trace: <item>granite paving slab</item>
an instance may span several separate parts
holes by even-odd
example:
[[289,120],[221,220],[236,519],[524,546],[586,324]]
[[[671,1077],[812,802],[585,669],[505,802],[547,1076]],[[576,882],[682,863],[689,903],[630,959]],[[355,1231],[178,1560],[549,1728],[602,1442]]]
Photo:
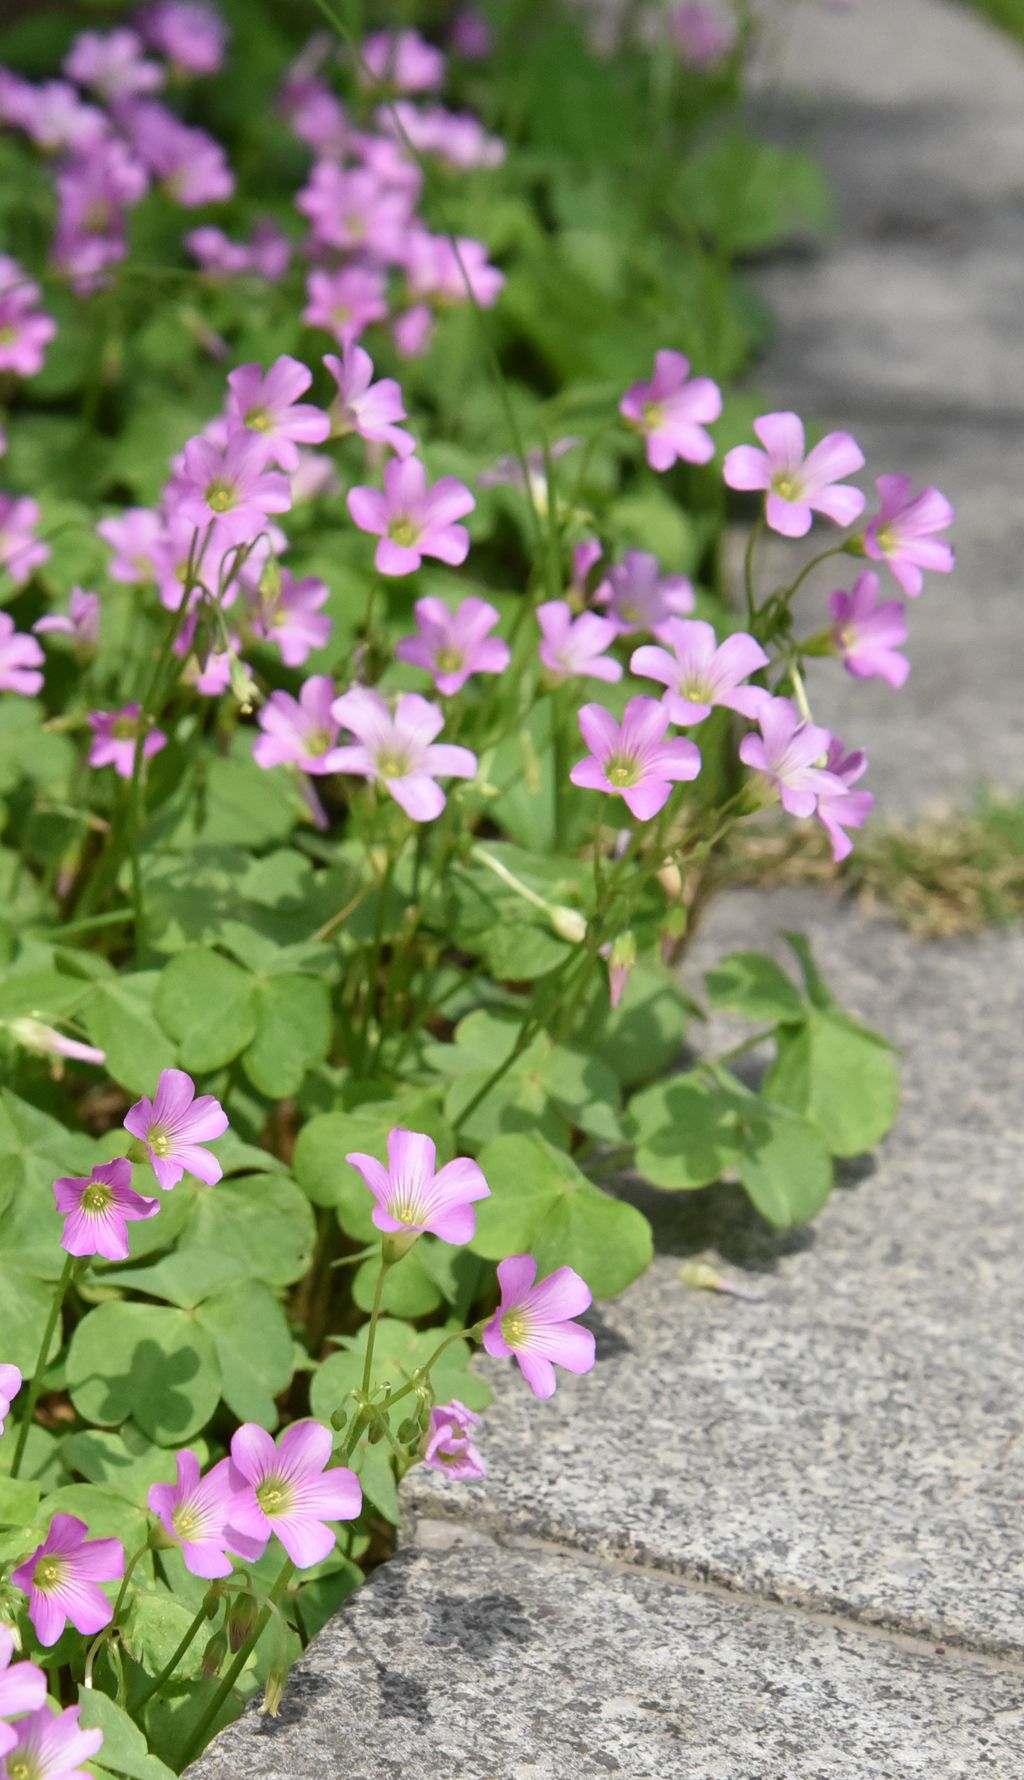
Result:
[[478,1530],[425,1522],[414,1544],[386,1566],[324,1631],[296,1668],[278,1721],[249,1714],[220,1738],[194,1773],[199,1780],[421,1780],[684,1780],[966,1780],[1017,1775],[1024,1691],[1019,1673],[978,1656],[880,1636],[821,1616],[780,1610],[636,1569],[589,1564],[548,1548],[496,1542]]
[[[808,931],[828,980],[842,1001],[905,1048],[903,1110],[879,1155],[853,1166],[812,1227],[780,1236],[758,1218],[736,1187],[673,1195],[640,1185],[629,1193],[654,1220],[660,1256],[643,1280],[596,1315],[599,1363],[592,1377],[562,1380],[551,1404],[537,1405],[511,1370],[485,1361],[499,1398],[486,1426],[490,1480],[474,1512],[479,1523],[673,1571],[986,1650],[1024,1652],[1021,1582],[1024,1560],[1024,1404],[1020,1386],[1024,1325],[1019,1256],[1024,1228],[1024,1182],[1017,1128],[1024,1074],[1018,1031],[1024,934],[996,935],[954,945],[925,945],[814,890],[732,895],[711,912],[692,969],[744,945],[781,951],[780,930]],[[765,1301],[753,1305],[683,1287],[680,1257],[708,1253],[737,1278],[751,1270]],[[420,1514],[464,1513],[463,1498],[433,1473],[417,1471],[407,1487]],[[717,1051],[746,1029],[720,1019],[705,1037]]]

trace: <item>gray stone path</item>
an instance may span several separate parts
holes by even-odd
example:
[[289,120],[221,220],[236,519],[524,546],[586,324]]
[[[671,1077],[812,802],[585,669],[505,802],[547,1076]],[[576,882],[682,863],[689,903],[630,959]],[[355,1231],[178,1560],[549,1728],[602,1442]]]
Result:
[[[487,1484],[460,1488],[421,1470],[408,1481],[404,1546],[316,1641],[297,1671],[279,1722],[250,1713],[198,1765],[199,1780],[593,1780],[878,1780],[1024,1777],[1024,1441],[1022,1252],[1024,1195],[1018,1136],[1024,1066],[1019,1039],[1024,933],[927,947],[817,891],[735,894],[713,909],[687,969],[693,974],[735,946],[777,947],[781,929],[807,930],[835,993],[905,1048],[904,1113],[878,1157],[849,1173],[812,1229],[779,1237],[727,1186],[694,1196],[635,1189],[658,1234],[659,1260],[639,1284],[595,1315],[599,1364],[589,1378],[562,1378],[551,1403],[535,1403],[514,1371],[486,1362],[498,1393],[486,1426]],[[789,132],[801,112],[841,191],[842,236],[821,255],[775,267],[764,281],[781,329],[765,382],[771,399],[855,432],[876,471],[905,467],[940,484],[958,506],[958,574],[932,580],[911,613],[914,672],[902,696],[823,670],[811,692],[821,720],[869,746],[881,807],[896,815],[965,796],[983,775],[1009,788],[1024,784],[1020,702],[1019,436],[1024,420],[1024,252],[1024,60],[970,14],[939,0],[859,0],[845,13],[800,0],[798,23],[779,44],[771,103]],[[696,1252],[763,1292],[757,1305],[684,1288],[679,1260]],[[722,1049],[742,1030],[714,1021],[706,1042]]]

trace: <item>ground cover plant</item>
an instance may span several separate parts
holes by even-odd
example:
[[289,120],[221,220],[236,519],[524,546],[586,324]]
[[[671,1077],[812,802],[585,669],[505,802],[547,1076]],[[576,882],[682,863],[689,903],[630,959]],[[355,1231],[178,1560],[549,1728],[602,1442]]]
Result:
[[[781,1227],[813,1217],[830,1193],[834,1161],[877,1143],[895,1114],[899,1079],[889,1046],[837,1006],[803,938],[792,935],[793,972],[754,952],[725,957],[706,979],[707,1002],[749,1018],[751,1037],[720,1058],[685,1051],[703,1010],[681,990],[676,970],[727,842],[772,809],[820,827],[840,860],[871,810],[865,759],[811,716],[807,661],[902,684],[907,597],[950,566],[948,503],[884,464],[869,503],[858,444],[844,432],[811,442],[796,414],[760,411],[732,392],[766,325],[741,276],[744,258],[828,219],[814,166],[748,134],[741,71],[753,23],[691,6],[615,16],[512,0],[497,20],[449,7],[263,9],[162,2],[82,28],[80,18],[35,17],[0,38],[0,366],[5,400],[0,529],[0,948],[0,1758],[8,1779],[178,1771],[259,1688],[274,1712],[296,1654],[387,1547],[403,1472],[421,1461],[469,1485],[485,1476],[476,1424],[491,1395],[473,1348],[516,1363],[539,1400],[595,1360],[587,1306],[635,1280],[652,1253],[647,1220],[596,1181],[626,1163],[667,1191],[738,1178],[759,1213]],[[793,597],[826,562],[834,583],[807,635]],[[749,524],[740,585],[727,585],[723,529],[732,510]],[[773,1060],[757,1092],[731,1065],[767,1040]],[[794,542],[786,581],[763,570],[766,532]]]

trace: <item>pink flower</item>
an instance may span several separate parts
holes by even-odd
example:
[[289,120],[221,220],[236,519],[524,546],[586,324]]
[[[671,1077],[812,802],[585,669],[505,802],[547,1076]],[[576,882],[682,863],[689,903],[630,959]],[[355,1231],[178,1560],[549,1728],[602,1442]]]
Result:
[[[159,1483],[150,1486],[147,1498],[148,1509],[158,1518],[167,1534],[179,1544],[186,1567],[193,1575],[210,1579],[229,1576],[235,1566],[227,1553],[227,1526],[235,1498],[228,1459],[221,1460],[202,1478],[198,1458],[189,1448],[177,1452],[177,1484]],[[256,1560],[262,1554],[259,1542],[246,1540],[244,1547],[233,1547],[243,1558]]]
[[455,696],[474,673],[502,673],[511,659],[510,647],[503,641],[488,634],[499,621],[500,615],[492,605],[477,597],[466,598],[454,612],[440,599],[432,596],[416,601],[415,609],[418,631],[415,636],[403,638],[397,643],[395,652],[398,658],[423,668],[433,676],[437,691],[446,696]]
[[567,1265],[534,1285],[538,1265],[531,1255],[515,1255],[499,1263],[497,1273],[501,1296],[497,1311],[483,1332],[483,1348],[494,1357],[514,1355],[530,1388],[539,1398],[551,1397],[556,1387],[553,1363],[575,1373],[589,1372],[595,1363],[594,1334],[570,1320],[588,1308],[593,1300],[585,1281]]
[[388,312],[384,274],[380,270],[353,265],[337,272],[311,270],[307,282],[307,305],[300,318],[309,325],[325,328],[342,347],[357,340],[370,324],[384,318]]
[[876,483],[881,501],[880,512],[867,524],[863,547],[870,558],[886,562],[907,596],[915,597],[921,593],[924,569],[945,573],[952,571],[954,560],[953,548],[931,535],[952,525],[954,515],[952,506],[936,488],[929,486],[914,496],[912,478],[902,473],[880,476]]
[[[17,1715],[39,1711],[45,1704],[47,1689],[47,1676],[38,1666],[27,1662],[12,1663],[15,1648],[14,1637],[8,1626],[0,1624],[0,1761],[18,1743],[19,1729],[5,1721]],[[6,1369],[0,1366],[0,1375]]]
[[434,154],[450,168],[461,171],[477,167],[495,167],[505,160],[505,145],[500,139],[487,133],[476,116],[468,113],[453,113],[441,106],[418,106],[400,99],[391,106],[380,108],[375,117],[380,129],[398,134],[399,130],[420,155]]
[[55,79],[35,86],[14,76],[8,70],[0,69],[0,120],[24,131],[39,147],[48,152],[71,151],[75,153],[92,149],[109,131],[109,123],[105,113],[95,106],[85,103],[71,84]]
[[335,1550],[336,1536],[325,1522],[356,1519],[362,1507],[361,1484],[351,1470],[342,1466],[327,1469],[334,1447],[330,1431],[317,1421],[304,1421],[288,1426],[276,1446],[271,1436],[256,1424],[248,1423],[237,1430],[231,1442],[230,1481],[235,1494],[226,1535],[230,1550],[242,1539],[264,1550],[271,1536],[275,1534],[296,1566],[304,1570],[324,1561]]
[[318,775],[335,771],[333,754],[340,724],[331,716],[334,687],[331,676],[312,676],[302,686],[298,700],[282,690],[274,691],[257,715],[262,733],[253,743],[253,756],[258,766],[268,769],[293,761],[305,772]]
[[52,614],[40,618],[32,627],[36,635],[49,633],[70,635],[74,640],[76,652],[81,658],[88,658],[95,653],[99,643],[100,621],[100,600],[98,595],[76,587],[71,590],[68,616]]
[[[528,493],[535,510],[541,514],[547,514],[550,497],[548,481],[548,467],[581,444],[583,440],[575,435],[559,439],[551,444],[546,455],[542,448],[532,448],[525,453],[525,462],[515,453],[503,456],[490,468],[478,474],[477,483],[482,488],[505,486],[516,488]],[[599,555],[601,546],[596,546]]]
[[327,415],[315,406],[297,400],[312,384],[312,374],[304,364],[283,354],[265,375],[258,364],[244,365],[231,372],[227,380],[230,392],[227,407],[228,425],[256,434],[265,448],[263,460],[291,473],[299,462],[298,444],[320,444],[329,436],[330,424]]
[[421,356],[428,350],[434,327],[434,319],[430,308],[423,304],[416,304],[394,317],[392,329],[395,346],[402,357],[413,358]]
[[460,1481],[478,1480],[486,1476],[486,1466],[473,1442],[472,1430],[480,1425],[481,1418],[456,1399],[448,1404],[432,1408],[422,1457],[425,1465]]
[[193,1079],[181,1069],[166,1069],[161,1072],[155,1099],[143,1097],[130,1108],[123,1121],[126,1130],[145,1144],[159,1187],[166,1191],[178,1184],[186,1172],[212,1186],[222,1178],[222,1169],[218,1160],[201,1146],[221,1136],[228,1128],[228,1119],[219,1102],[211,1095],[196,1096]]
[[77,1256],[99,1255],[110,1261],[124,1261],[130,1256],[127,1222],[152,1218],[159,1212],[159,1201],[138,1195],[131,1186],[132,1164],[123,1158],[106,1164],[95,1167],[90,1178],[62,1177],[53,1182],[56,1204],[65,1221],[61,1244],[67,1253]]
[[61,1513],[53,1517],[45,1542],[11,1576],[11,1582],[29,1596],[29,1615],[41,1644],[48,1648],[57,1643],[69,1619],[78,1632],[91,1636],[112,1622],[113,1610],[99,1583],[121,1579],[124,1571],[124,1545],[112,1537],[88,1542],[88,1525],[73,1515]]
[[646,821],[661,810],[668,799],[673,782],[693,780],[700,772],[701,756],[695,744],[684,738],[665,739],[670,717],[663,703],[639,696],[628,701],[621,726],[608,711],[598,704],[584,705],[579,713],[579,726],[591,754],[573,767],[569,778],[578,786],[622,796],[633,816]]
[[719,646],[713,626],[703,621],[669,618],[659,632],[667,647],[643,646],[634,651],[630,664],[631,673],[658,681],[668,688],[663,701],[671,722],[684,728],[703,721],[715,706],[723,706],[754,719],[768,692],[740,684],[768,663],[768,656],[754,638],[742,632],[729,636]]
[[87,294],[101,285],[104,268],[123,259],[127,249],[125,223],[126,208],[139,202],[149,183],[145,167],[119,137],[100,140],[59,172],[57,177],[58,215],[53,251],[54,264],[71,278],[78,293]]
[[397,93],[426,91],[440,87],[444,81],[445,63],[443,54],[429,43],[415,30],[405,29],[393,35],[384,31],[374,33],[365,40],[362,49],[360,75],[363,84],[367,84],[367,73],[378,83]]
[[34,536],[41,514],[39,504],[33,499],[0,494],[0,570],[6,569],[15,585],[22,585],[28,581],[36,568],[49,559],[50,548]]
[[907,639],[906,610],[899,600],[878,603],[880,588],[878,576],[871,571],[864,571],[850,592],[837,589],[830,595],[829,606],[833,619],[833,638],[848,671],[858,678],[880,677],[893,687],[901,687],[910,673],[910,663],[897,650]]
[[45,348],[57,331],[55,322],[49,315],[39,312],[36,307],[40,299],[40,287],[27,279],[19,263],[5,255],[0,255],[0,373],[11,372],[22,377],[34,376],[41,368],[45,357]]
[[13,618],[6,612],[0,611],[0,692],[8,691],[31,697],[40,691],[43,685],[43,674],[38,671],[45,659],[42,649],[32,636],[16,632]]
[[388,1169],[368,1153],[354,1152],[347,1154],[346,1161],[361,1173],[376,1201],[371,1218],[378,1229],[391,1234],[431,1233],[454,1245],[472,1240],[477,1226],[473,1203],[489,1196],[490,1189],[478,1165],[468,1158],[457,1158],[435,1172],[436,1148],[429,1136],[397,1127],[388,1134]]
[[[89,755],[89,766],[97,768],[112,765],[119,776],[129,780],[133,777],[136,748],[140,725],[140,705],[131,703],[114,712],[100,711],[90,712],[88,720],[94,734]],[[146,729],[142,750],[143,761],[165,748],[167,737],[160,729]]]
[[690,612],[696,603],[692,583],[684,576],[663,576],[655,556],[633,549],[626,553],[621,564],[610,569],[606,580],[594,595],[594,603],[607,607],[609,616],[615,623],[619,634],[624,635],[638,630],[656,632],[672,615]]
[[86,1730],[79,1729],[80,1706],[76,1705],[55,1714],[47,1703],[14,1725],[15,1743],[4,1771],[9,1777],[28,1776],[30,1780],[90,1780],[89,1772],[80,1765],[97,1754],[104,1741],[103,1732],[98,1728]]
[[276,645],[286,666],[301,666],[313,650],[323,647],[329,641],[333,628],[332,620],[319,612],[330,596],[325,583],[314,577],[296,580],[287,569],[280,570],[280,586],[274,595],[261,592],[255,628],[260,637]]
[[145,7],[138,19],[139,28],[147,44],[161,53],[179,69],[190,74],[204,76],[216,73],[222,64],[227,37],[227,24],[214,9],[195,0],[157,0],[156,4]]
[[629,388],[619,404],[620,412],[629,424],[645,435],[648,464],[656,471],[666,471],[678,460],[702,464],[714,456],[714,444],[705,427],[719,418],[722,408],[720,389],[711,379],[704,377],[689,380],[690,362],[683,354],[665,348],[655,353],[653,378],[648,382],[637,382]]
[[462,564],[469,551],[469,535],[463,526],[453,523],[474,509],[476,503],[468,488],[454,477],[444,477],[428,488],[423,464],[415,456],[390,460],[384,468],[384,493],[368,487],[355,487],[348,492],[348,508],[357,527],[380,538],[375,555],[376,568],[384,575],[405,575],[419,568],[425,555],[453,565]]
[[539,651],[541,662],[551,672],[561,677],[595,677],[608,682],[617,682],[624,674],[621,664],[605,653],[620,632],[616,622],[587,611],[575,618],[567,601],[555,600],[543,603],[536,610],[536,616],[542,635]]
[[144,58],[142,41],[135,31],[127,28],[118,28],[106,33],[83,31],[75,39],[63,65],[63,71],[81,86],[89,87],[107,104],[134,97],[143,92],[152,92],[163,85],[165,76],[159,65]]
[[805,456],[805,433],[798,415],[784,410],[756,418],[752,427],[765,449],[744,445],[733,448],[726,456],[723,473],[727,485],[737,490],[767,490],[765,514],[769,527],[788,537],[802,537],[811,529],[814,511],[821,512],[841,526],[852,524],[864,509],[865,498],[861,491],[838,480],[864,466],[864,455],[849,433],[830,432]]
[[111,578],[125,584],[146,585],[156,578],[152,547],[165,535],[165,526],[161,516],[150,508],[128,508],[119,516],[113,516],[99,522],[96,527],[98,534],[115,552],[108,569]]
[[365,440],[385,442],[400,456],[404,457],[415,451],[415,440],[409,432],[393,423],[406,418],[401,389],[396,380],[386,377],[373,384],[373,365],[368,353],[358,345],[349,344],[341,360],[330,354],[324,356],[323,362],[338,386],[338,394],[329,409],[332,436],[336,438],[355,433]]
[[335,719],[357,737],[359,746],[342,746],[333,752],[333,770],[365,776],[381,784],[415,822],[437,818],[445,806],[445,795],[435,781],[436,775],[473,778],[477,769],[476,755],[462,746],[434,742],[445,722],[441,709],[414,693],[401,694],[393,713],[379,693],[356,685],[335,701],[331,709]]
[[492,53],[495,46],[494,33],[482,13],[473,7],[467,6],[456,15],[451,28],[451,45],[456,53],[469,60],[483,59]]
[[213,547],[221,550],[254,540],[265,527],[269,515],[287,511],[291,504],[291,491],[286,475],[266,469],[267,451],[262,438],[240,429],[229,434],[225,450],[198,436],[186,443],[177,506],[178,515],[197,528],[215,527]]
[[158,101],[139,100],[120,107],[118,119],[136,153],[171,198],[184,207],[191,208],[227,199],[234,193],[235,181],[220,144],[204,130],[187,126]]
[[485,246],[477,240],[458,236],[454,245],[448,236],[433,235],[419,228],[410,231],[403,247],[403,262],[410,292],[414,298],[427,299],[440,305],[468,300],[467,283],[476,304],[481,307],[491,307],[496,303],[506,281],[504,273],[489,263]]
[[852,852],[852,842],[844,830],[849,827],[860,828],[873,808],[875,801],[874,795],[866,791],[854,791],[849,788],[864,774],[868,764],[866,753],[858,750],[844,756],[843,743],[837,738],[831,738],[825,764],[827,772],[836,779],[836,787],[819,793],[816,815],[828,834],[833,850],[834,861],[840,862]]
[[23,1379],[19,1368],[10,1363],[0,1363],[0,1437],[3,1433],[4,1426],[14,1400],[22,1388]]
[[784,808],[796,818],[808,817],[813,813],[819,796],[838,790],[837,781],[832,773],[822,768],[832,740],[828,731],[803,720],[794,704],[787,698],[772,697],[764,700],[757,715],[761,736],[750,733],[742,739],[739,749],[740,759],[752,769],[765,775],[781,799]]
[[388,261],[399,259],[410,222],[410,202],[407,192],[383,187],[377,177],[366,169],[343,169],[329,160],[315,164],[308,183],[295,199],[296,208],[311,221],[316,245],[342,252],[359,251],[379,260]]
[[670,16],[670,27],[682,61],[691,68],[708,68],[722,61],[729,53],[734,45],[736,34],[734,23],[723,18],[708,5],[699,3],[688,3],[673,6]]
[[23,1048],[39,1056],[67,1058],[102,1066],[107,1058],[103,1050],[68,1037],[46,1024],[32,1017],[23,1017],[10,1022],[9,1029],[16,1040]]

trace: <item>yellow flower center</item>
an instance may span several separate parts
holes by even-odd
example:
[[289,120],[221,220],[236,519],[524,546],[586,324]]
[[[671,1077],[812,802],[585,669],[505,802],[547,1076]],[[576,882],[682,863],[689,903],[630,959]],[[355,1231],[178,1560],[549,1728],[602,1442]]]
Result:
[[82,1198],[82,1209],[92,1215],[99,1215],[105,1212],[113,1202],[114,1196],[110,1187],[102,1183],[94,1182],[86,1188]]
[[256,1490],[257,1500],[266,1517],[272,1518],[286,1512],[291,1500],[291,1492],[283,1479],[271,1476],[258,1486]]
[[379,773],[386,778],[405,776],[409,769],[408,757],[396,751],[392,753],[385,753],[380,756],[377,763]]
[[388,535],[390,539],[402,547],[409,548],[415,544],[419,535],[418,529],[409,518],[401,518],[396,520],[389,526]]
[[42,1593],[51,1592],[61,1586],[64,1579],[65,1569],[65,1562],[58,1557],[46,1556],[37,1563],[33,1575],[33,1586]]
[[632,787],[638,783],[641,775],[637,762],[629,756],[621,755],[610,757],[605,770],[606,776],[610,784],[620,788]]
[[115,739],[122,740],[135,738],[138,732],[138,723],[136,719],[122,716],[115,719],[111,732]]
[[649,431],[656,431],[664,424],[664,412],[660,404],[653,402],[648,402],[643,405],[641,412],[641,423],[644,430]]
[[147,1133],[147,1141],[154,1154],[160,1157],[165,1157],[170,1154],[172,1147],[172,1140],[170,1135],[162,1126],[152,1126]]
[[436,657],[436,665],[437,671],[447,674],[456,673],[464,667],[464,654],[454,647],[449,646],[439,650]]
[[520,1310],[513,1310],[508,1312],[502,1317],[501,1330],[504,1339],[509,1346],[514,1348],[525,1341],[528,1330],[527,1320]]
[[4,325],[0,327],[0,344],[5,345],[13,343],[17,337],[16,330],[12,325]]
[[780,472],[772,479],[772,489],[783,499],[791,502],[801,499],[803,491],[799,478],[794,473],[786,472]]
[[230,483],[222,480],[215,480],[206,487],[205,498],[208,505],[216,513],[223,513],[229,510],[236,502],[235,491]]
[[273,424],[272,417],[265,408],[255,406],[246,413],[244,420],[245,426],[251,430],[255,430],[259,432],[266,432],[270,430]]
[[201,1530],[201,1516],[194,1507],[182,1505],[175,1509],[173,1516],[173,1526],[179,1538],[184,1542],[193,1542],[199,1537]]

